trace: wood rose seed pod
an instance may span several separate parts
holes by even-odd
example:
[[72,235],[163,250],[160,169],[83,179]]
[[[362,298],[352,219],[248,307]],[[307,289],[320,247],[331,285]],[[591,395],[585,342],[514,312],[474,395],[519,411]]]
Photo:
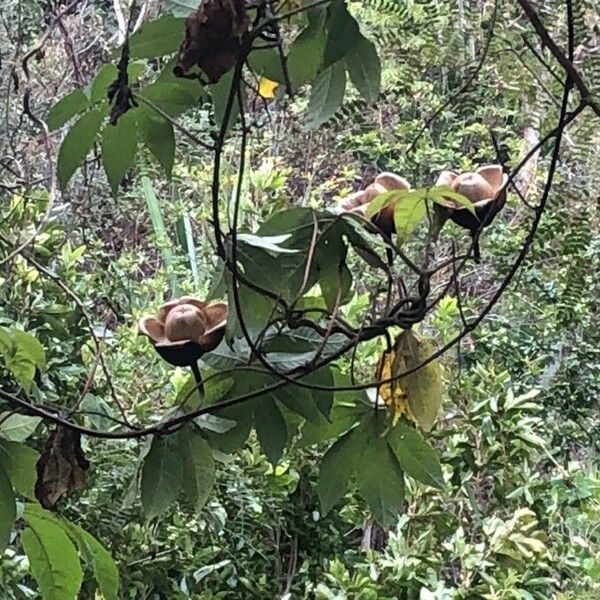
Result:
[[488,226],[504,205],[506,201],[506,191],[507,175],[503,172],[502,165],[486,165],[473,172],[458,174],[448,171],[442,172],[435,185],[445,185],[470,200],[475,210],[475,215],[465,207],[450,198],[446,198],[445,206],[449,209],[449,217],[460,226],[470,231],[475,240],[474,252],[476,260],[480,259],[478,242],[475,238],[482,228]]
[[221,302],[210,304],[194,298],[186,296],[166,303],[159,308],[156,317],[146,316],[140,319],[138,323],[138,329],[140,333],[148,337],[159,355],[172,366],[193,366],[202,355],[215,349],[223,338],[228,312],[227,304]]

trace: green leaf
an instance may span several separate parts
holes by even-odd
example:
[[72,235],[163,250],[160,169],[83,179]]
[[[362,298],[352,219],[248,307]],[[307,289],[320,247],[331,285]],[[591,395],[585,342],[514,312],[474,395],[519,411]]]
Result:
[[259,442],[264,453],[268,459],[272,464],[276,464],[282,456],[287,440],[287,426],[280,409],[276,401],[272,395],[258,398],[254,403],[254,424]]
[[[145,98],[158,107],[171,117],[176,118],[194,106],[198,105],[203,90],[197,82],[188,80],[178,80],[173,82],[168,82],[158,81],[141,90],[138,94],[141,98]],[[157,114],[159,113],[150,106],[145,106]]]
[[372,217],[385,207],[392,203],[397,202],[410,192],[403,190],[392,190],[394,191],[385,192],[377,195],[372,201],[368,203],[365,213],[365,215],[368,219]]
[[183,468],[177,441],[174,436],[161,436],[153,438],[150,450],[144,461],[142,469],[141,490],[141,499],[144,512],[148,519],[153,518],[174,504],[182,488],[183,476]]
[[183,465],[183,490],[188,499],[194,506],[196,510],[200,510],[206,503],[212,491],[215,478],[215,467],[213,453],[209,445],[194,427],[188,425],[182,428],[178,435],[179,439],[179,448]]
[[145,107],[143,107],[135,111],[140,139],[158,161],[164,170],[167,176],[170,177],[173,168],[175,149],[175,136],[172,124],[168,121],[156,113]]
[[27,522],[29,526],[21,534],[21,541],[26,554],[29,560],[31,573],[38,585],[44,600],[76,600],[83,578],[83,574],[75,546],[61,527],[49,520],[42,519],[32,515],[27,515]]
[[346,493],[350,479],[355,471],[364,448],[364,440],[358,427],[347,432],[334,443],[325,454],[321,464],[317,486],[317,491],[321,506],[322,513],[326,515]]
[[132,111],[128,111],[119,118],[116,124],[112,125],[107,125],[104,129],[102,139],[102,156],[103,166],[109,182],[114,193],[116,192],[123,179],[133,163],[137,147],[137,133],[135,116]]
[[472,214],[476,215],[475,205],[465,196],[454,191],[447,186],[436,186],[428,191],[430,197],[437,203],[446,206],[445,198],[448,198],[455,201],[459,205],[464,207],[469,210]]
[[328,10],[327,26],[328,36],[325,51],[324,62],[324,66],[327,67],[343,59],[348,52],[362,36],[361,36],[358,24],[354,18],[349,12],[345,0],[334,0],[331,4]]
[[344,96],[346,83],[346,73],[344,61],[338,61],[321,72],[314,81],[308,108],[308,115],[306,128],[309,130],[315,129],[332,117],[342,104]]
[[175,270],[175,262],[173,254],[171,250],[171,244],[166,229],[158,201],[151,182],[148,177],[142,177],[142,194],[146,202],[156,238],[157,243],[161,251],[162,258],[170,281],[173,296],[177,297],[179,293],[179,287]]
[[361,35],[348,51],[345,56],[346,64],[350,78],[353,84],[367,102],[372,104],[376,100],[379,94],[381,83],[381,63],[375,45],[370,41]]
[[365,434],[367,438],[365,448],[357,464],[357,479],[359,494],[367,503],[375,519],[384,526],[390,526],[395,522],[403,507],[405,487],[402,471],[394,455],[383,438],[377,433],[377,427]]
[[45,367],[46,360],[44,347],[42,345],[34,336],[24,331],[16,329],[11,329],[12,337],[17,349],[17,354],[33,363],[36,367],[41,368]]
[[79,534],[85,546],[86,553],[92,565],[94,574],[99,590],[102,594],[105,600],[118,600],[119,580],[119,572],[116,564],[112,556],[100,542],[88,532],[76,525],[73,526]]
[[[219,81],[209,87],[210,94],[212,99],[215,123],[221,128],[224,120],[232,83],[233,79],[233,69],[227,73],[223,75]],[[227,133],[234,124],[239,116],[240,109],[237,97],[234,97],[230,115],[226,128]]]
[[[90,89],[90,95],[91,101],[100,101],[108,98],[108,89],[118,76],[118,68],[113,64],[104,64],[99,70],[93,80]],[[146,68],[145,64],[140,62],[129,63],[127,71],[130,85],[137,80]]]
[[116,66],[112,64],[105,64],[97,72],[91,84],[90,91],[90,97],[92,101],[97,101],[107,99],[107,95],[108,87],[118,78],[118,70]]
[[77,88],[64,96],[55,104],[51,107],[46,118],[46,124],[51,131],[59,128],[76,115],[82,112],[88,107],[89,103],[88,98],[81,88]]
[[315,77],[322,62],[325,47],[326,37],[326,33],[321,24],[311,22],[306,28],[302,30],[292,43],[287,58],[287,66],[292,86],[296,89],[310,81]]
[[248,64],[254,73],[259,76],[263,76],[273,81],[280,83],[285,83],[285,78],[279,53],[276,48],[261,48],[259,49],[253,49],[248,58]]
[[0,556],[8,544],[13,524],[16,518],[16,502],[12,484],[8,474],[0,463]]
[[79,526],[56,514],[42,508],[39,504],[26,503],[23,513],[23,519],[28,523],[31,519],[48,522],[62,529],[78,549],[80,553],[93,568],[95,578],[98,584],[99,591],[101,591],[105,600],[116,600],[119,586],[119,573],[112,556],[96,538]]
[[69,131],[65,137],[61,145],[58,156],[57,165],[57,176],[61,189],[64,191],[69,181],[75,172],[84,160],[89,152],[92,148],[98,132],[105,116],[105,108],[98,108],[89,111],[78,120]]
[[0,438],[10,441],[17,442],[23,442],[33,433],[41,421],[41,417],[37,417],[18,414],[9,415],[5,412],[0,414]]
[[137,32],[132,35],[129,40],[130,57],[134,58],[153,58],[160,57],[171,54],[177,51],[184,37],[185,19],[171,16],[164,16],[157,19],[144,23]]
[[408,237],[426,216],[427,212],[426,204],[424,199],[415,195],[408,193],[397,201],[394,208],[394,220],[398,241],[405,241]]
[[30,499],[35,500],[34,488],[36,477],[36,465],[40,455],[37,451],[21,443],[2,440],[0,440],[0,464],[5,469],[9,476],[16,492]]
[[417,430],[400,421],[395,427],[390,430],[386,436],[386,441],[396,457],[401,467],[406,474],[423,483],[439,489],[443,487],[444,480],[437,454],[428,442],[424,440]]

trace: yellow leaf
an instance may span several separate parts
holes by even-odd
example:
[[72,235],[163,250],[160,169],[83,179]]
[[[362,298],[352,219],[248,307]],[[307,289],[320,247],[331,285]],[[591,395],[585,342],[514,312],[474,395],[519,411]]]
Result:
[[[425,430],[430,430],[436,420],[441,404],[443,393],[443,385],[440,366],[437,360],[433,360],[414,372],[399,379],[399,383],[406,394],[410,412],[418,424]],[[396,354],[392,369],[393,375],[398,375],[422,364],[434,351],[433,345],[427,340],[421,339],[411,330],[406,330],[398,338],[395,345]]]
[[[443,392],[443,386],[439,363],[432,361],[415,372],[380,386],[379,395],[389,411],[394,426],[403,414],[418,424],[427,431],[433,426],[440,408]],[[432,354],[434,350],[430,342],[418,338],[414,332],[407,330],[398,336],[394,344],[393,349],[383,353],[378,365],[377,378],[381,381],[398,375],[419,365]]]
[[[395,426],[402,415],[405,414],[410,418],[414,420],[409,408],[406,395],[398,383],[398,381],[392,381],[394,382],[382,384],[379,388],[379,395],[390,412],[392,423]],[[392,366],[395,359],[395,350],[390,350],[383,353],[379,362],[377,373],[378,380],[385,380],[391,378],[392,374]]]
[[265,77],[261,77],[259,82],[258,93],[261,97],[267,99],[271,99],[275,97],[275,92],[279,84]]

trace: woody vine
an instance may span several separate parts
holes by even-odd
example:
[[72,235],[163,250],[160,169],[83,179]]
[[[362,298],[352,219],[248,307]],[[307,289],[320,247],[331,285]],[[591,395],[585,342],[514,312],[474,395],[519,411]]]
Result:
[[[78,6],[76,0],[55,16],[46,35],[21,60],[24,112],[40,130],[52,172],[47,210],[29,239],[0,237],[1,265],[9,266],[19,256],[60,286],[66,296],[82,309],[97,351],[96,365],[110,375],[103,359],[103,348],[84,303],[34,255],[33,245],[61,188],[63,192],[98,136],[102,135],[103,162],[110,185],[116,190],[129,166],[111,158],[112,143],[120,144],[131,129],[138,132],[168,174],[173,164],[157,145],[152,127],[169,127],[212,154],[211,232],[219,273],[210,299],[172,297],[155,315],[142,318],[138,329],[169,364],[191,368],[194,375],[175,409],[150,426],[134,425],[118,402],[118,389],[110,392],[122,415],[111,429],[99,430],[83,426],[78,418],[79,399],[67,410],[32,400],[32,380],[2,383],[0,397],[16,413],[35,415],[56,426],[38,464],[37,500],[50,509],[76,485],[87,465],[79,447],[79,435],[110,439],[154,438],[156,452],[165,452],[164,437],[179,436],[182,445],[192,437],[208,453],[217,436],[201,419],[207,415],[224,417],[242,437],[254,426],[264,452],[275,464],[286,447],[288,420],[335,420],[336,393],[354,392],[354,405],[346,427],[324,457],[319,490],[325,512],[342,497],[345,489],[326,486],[330,472],[349,462],[347,484],[357,461],[376,453],[397,477],[391,491],[374,490],[369,481],[358,481],[364,497],[379,521],[389,523],[401,505],[403,473],[434,486],[444,483],[437,463],[425,474],[411,466],[409,441],[433,455],[433,450],[414,428],[428,430],[434,425],[441,399],[441,378],[437,361],[483,322],[515,277],[533,242],[552,188],[564,132],[584,110],[600,115],[600,104],[575,66],[572,3],[567,2],[567,49],[558,47],[529,1],[517,0],[541,46],[562,69],[563,91],[557,124],[512,167],[506,162],[491,131],[498,154],[493,164],[483,164],[466,173],[454,172],[451,165],[433,181],[409,182],[400,174],[382,172],[368,185],[322,211],[297,205],[273,215],[255,231],[246,230],[240,218],[247,142],[257,126],[248,107],[250,101],[268,103],[261,89],[275,81],[281,96],[293,97],[305,83],[312,83],[309,122],[314,128],[324,124],[341,104],[347,74],[362,95],[374,102],[379,92],[378,61],[373,43],[365,37],[343,0],[318,0],[301,4],[272,0],[205,0],[187,18],[176,59],[165,67],[156,86],[136,89],[131,70],[131,57],[152,58],[153,22],[134,31],[133,8],[117,66],[117,75],[95,100],[75,94],[49,114],[50,124],[32,112],[29,63],[64,16]],[[508,271],[480,313],[469,321],[461,312],[463,329],[438,350],[414,330],[448,293],[456,294],[460,307],[461,276],[467,265],[487,260],[479,242],[501,214],[508,194],[513,194],[533,212],[529,230]],[[381,283],[358,326],[341,316],[359,271],[349,269],[350,258],[377,273]],[[213,105],[215,127],[198,135],[182,126],[169,102],[194,103],[208,92]],[[526,199],[514,181],[518,174],[546,145],[551,148],[545,184],[536,203]],[[358,381],[353,357],[360,343],[382,337],[387,346],[371,379]],[[237,182],[229,205],[224,200],[222,178],[224,149],[236,143]],[[23,351],[37,370],[44,365],[39,353],[20,349],[18,332],[5,330],[0,342],[10,372],[10,358]],[[63,452],[72,481],[56,488],[50,453]],[[56,159],[50,134],[77,115],[79,120],[66,135]],[[460,251],[446,233],[451,221],[469,231],[469,240]],[[282,29],[302,18],[302,30],[291,44]],[[483,66],[497,17],[497,5],[490,17],[489,37],[477,68]],[[322,42],[311,73],[300,68],[302,61]],[[333,367],[340,357],[351,357],[347,375]],[[151,517],[163,507],[151,498],[145,502]],[[400,500],[386,498],[386,510],[376,508],[385,493],[396,494]],[[409,239],[419,241],[417,252],[405,249]],[[465,85],[474,85],[476,69]],[[73,141],[80,146],[73,161]],[[174,54],[169,45],[163,55]]]

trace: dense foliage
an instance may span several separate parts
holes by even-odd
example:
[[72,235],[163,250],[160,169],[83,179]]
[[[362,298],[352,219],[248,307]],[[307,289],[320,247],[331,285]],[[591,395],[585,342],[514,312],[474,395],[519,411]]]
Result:
[[[346,0],[256,2],[240,13],[238,1],[46,2],[7,0],[1,8],[3,113],[0,147],[0,467],[0,594],[4,599],[135,598],[499,599],[596,598],[600,592],[600,476],[596,473],[600,375],[598,186],[600,182],[598,15],[593,1],[536,3],[535,15],[584,83],[589,98],[573,83],[521,2]],[[494,162],[515,174],[503,210],[486,218],[464,191],[439,186],[438,175],[448,169],[463,173]],[[384,189],[358,212],[339,209],[354,191],[360,196],[381,171],[401,174],[410,189]],[[200,337],[169,338],[169,316],[181,308],[202,322]],[[167,300],[190,296],[213,303],[173,306]],[[458,214],[477,214],[474,227],[463,228]],[[211,20],[211,10],[233,21]]]

